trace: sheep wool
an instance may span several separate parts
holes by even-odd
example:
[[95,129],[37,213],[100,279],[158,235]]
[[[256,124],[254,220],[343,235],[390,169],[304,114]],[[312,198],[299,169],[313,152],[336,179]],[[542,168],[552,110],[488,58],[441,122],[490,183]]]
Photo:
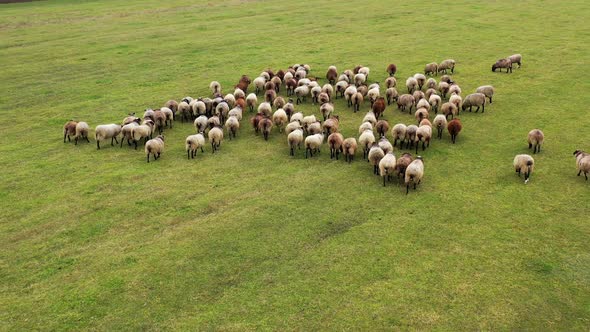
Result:
[[391,151],[386,153],[384,157],[380,160],[379,165],[379,173],[383,180],[383,186],[386,186],[386,180],[390,181],[391,176],[394,172],[394,171],[396,164],[396,159],[394,154]]
[[163,151],[164,147],[164,138],[162,135],[158,135],[157,137],[146,142],[145,147],[145,151],[147,159],[148,164],[150,160],[150,154],[154,156],[154,160],[158,160],[160,156]]
[[520,178],[521,172],[524,172],[525,179],[524,183],[526,184],[529,182],[531,174],[534,168],[534,159],[530,155],[526,154],[520,154],[515,156],[513,163],[516,174],[517,172]]
[[405,170],[405,176],[406,194],[410,193],[409,192],[410,184],[413,184],[414,189],[416,189],[417,184],[420,184],[424,174],[424,165],[423,160],[421,156],[417,156],[415,160],[410,163]]
[[185,142],[185,146],[187,153],[188,160],[189,159],[194,159],[199,148],[201,148],[200,149],[202,153],[204,152],[203,147],[205,144],[205,139],[203,134],[202,133],[198,133],[198,134],[191,135],[186,138]]

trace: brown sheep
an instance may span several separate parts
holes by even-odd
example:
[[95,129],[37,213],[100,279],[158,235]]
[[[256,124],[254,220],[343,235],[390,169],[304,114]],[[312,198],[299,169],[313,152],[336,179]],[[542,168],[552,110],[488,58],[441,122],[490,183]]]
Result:
[[77,122],[72,120],[70,120],[64,125],[63,130],[64,135],[63,142],[66,143],[66,136],[68,140],[69,143],[71,141],[70,136],[74,136],[76,133],[76,128]]
[[343,148],[342,146],[344,142],[344,139],[342,134],[335,132],[337,133],[333,133],[328,136],[328,144],[330,148],[330,157],[331,159],[336,158],[337,161],[338,159],[339,153],[343,153]]
[[448,131],[451,136],[452,143],[455,144],[457,136],[461,130],[462,129],[462,125],[459,118],[455,118],[448,123],[447,127]]
[[533,148],[533,152],[534,154],[538,152],[540,152],[544,139],[544,135],[542,131],[538,129],[532,129],[528,134],[528,149]]
[[352,137],[344,140],[342,147],[343,147],[343,152],[345,156],[345,160],[349,163],[354,159],[354,157],[357,147],[357,143],[356,138]]
[[505,59],[498,59],[494,65],[492,65],[492,72],[493,72],[497,71],[495,70],[499,68],[501,73],[501,69],[504,68],[506,69],[506,73],[510,72],[511,74],[512,70],[512,63],[510,59],[505,58]]
[[385,120],[379,120],[376,125],[376,130],[380,137],[385,137],[387,132],[389,131],[390,127],[389,123]]
[[373,104],[372,109],[377,119],[382,116],[385,110],[386,106],[386,105],[384,97],[378,97]]
[[387,66],[387,70],[386,70],[389,75],[390,76],[394,76],[397,70],[397,69],[396,65],[392,63]]
[[322,126],[324,130],[326,136],[330,135],[330,134],[338,132],[339,128],[339,116],[335,115],[329,117],[329,119],[325,120]]
[[326,74],[326,78],[330,84],[335,84],[337,77],[338,79],[338,74],[335,66],[330,66]]
[[268,117],[264,117],[259,121],[258,126],[258,130],[262,132],[265,140],[268,140],[269,135],[271,131],[273,124],[272,120]]

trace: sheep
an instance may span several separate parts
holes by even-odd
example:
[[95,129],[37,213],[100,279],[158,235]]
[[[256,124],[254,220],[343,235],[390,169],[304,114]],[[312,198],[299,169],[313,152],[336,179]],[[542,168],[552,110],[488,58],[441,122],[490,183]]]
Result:
[[236,116],[229,116],[225,123],[225,126],[228,132],[229,139],[231,140],[233,135],[234,139],[240,126],[240,125],[239,121]]
[[288,120],[288,118],[286,112],[281,108],[280,108],[276,111],[275,111],[272,117],[272,120],[275,126],[279,127],[279,132],[282,132],[283,127],[287,124]]
[[437,138],[442,139],[442,135],[444,128],[446,128],[448,123],[447,122],[446,116],[442,114],[439,114],[438,116],[437,114],[433,121],[433,125],[437,128]]
[[277,96],[273,101],[273,105],[275,108],[276,109],[280,109],[284,107],[286,103],[283,97]]
[[448,118],[449,115],[451,115],[453,119],[458,113],[458,109],[455,104],[454,104],[450,102],[445,102],[447,103],[442,104],[441,109],[441,113],[445,115]]
[[304,142],[305,142],[306,151],[305,154],[306,160],[308,157],[308,151],[310,154],[313,158],[313,154],[316,150],[319,154],[320,148],[323,142],[324,138],[324,134],[323,133],[319,133],[317,134],[311,135],[306,137]]
[[418,101],[416,104],[416,109],[424,108],[428,111],[432,110],[431,109],[431,106],[428,100],[424,98],[423,98],[419,100]]
[[185,142],[185,146],[187,153],[188,160],[189,159],[194,159],[195,155],[200,147],[202,153],[204,152],[203,147],[205,143],[205,139],[203,134],[202,133],[198,133],[198,134],[191,135],[186,138]]
[[363,103],[364,99],[363,95],[361,92],[357,92],[351,96],[350,101],[353,107],[353,109],[354,113],[355,113],[360,110],[360,105]]
[[375,137],[371,128],[371,130],[366,129],[368,130],[363,131],[359,137],[359,143],[363,149],[363,158],[364,160],[367,156],[369,151],[369,149],[375,142]]
[[386,92],[387,104],[390,105],[392,101],[397,101],[398,97],[398,93],[396,89],[393,87],[389,88],[387,88]]
[[211,128],[208,133],[208,138],[210,143],[212,147],[212,152],[213,154],[219,149],[224,136],[223,131],[219,126],[214,126],[216,127]]
[[317,122],[315,115],[309,115],[311,116],[306,116],[301,119],[301,123],[306,130],[307,130],[307,127],[312,123]]
[[397,69],[396,65],[392,63],[388,65],[386,70],[390,77],[395,75]]
[[544,140],[544,135],[542,131],[538,129],[532,129],[528,134],[528,147],[529,149],[533,148],[533,153],[535,154],[540,151]]
[[428,88],[424,94],[424,98],[428,100],[430,100],[430,97],[433,95],[437,95],[438,97],[438,93],[437,90],[432,88]]
[[318,97],[318,101],[320,105],[330,102],[330,95],[324,92],[320,92],[319,96]]
[[233,108],[235,105],[236,101],[236,97],[232,94],[228,94],[222,99],[228,104],[230,108]]
[[170,100],[165,103],[164,107],[170,108],[175,116],[178,110],[178,102],[174,100]]
[[377,88],[369,88],[367,95],[372,106],[376,99],[380,97],[380,94],[379,87],[375,87]]
[[[418,103],[421,99],[425,99],[426,98],[425,94],[421,91],[419,90],[415,90],[412,95],[414,98],[415,107]],[[416,107],[414,108],[416,109]]]
[[450,84],[446,82],[442,81],[440,83],[439,81],[438,89],[441,94],[443,98],[446,98],[446,96],[450,88]]
[[340,97],[344,97],[345,92],[349,85],[346,81],[338,81],[335,85],[336,95],[335,93],[335,98],[336,100],[338,96],[340,93]]
[[395,156],[392,151],[386,153],[384,157],[380,160],[379,165],[379,173],[383,180],[383,186],[386,186],[386,180],[388,180],[389,181],[391,176],[394,172],[396,164],[396,160]]
[[220,115],[220,121],[224,122],[227,117],[229,110],[229,106],[227,102],[224,101],[226,100],[222,100],[216,107],[215,110],[215,114]]
[[417,184],[420,184],[423,177],[424,171],[424,165],[423,160],[421,156],[417,156],[415,160],[410,163],[405,170],[405,176],[406,194],[410,193],[409,192],[410,185],[412,182],[415,190]]
[[[240,115],[239,120],[241,120],[241,117],[243,109],[246,107],[246,103],[245,99],[240,97],[236,99],[236,104],[234,108],[235,109],[239,109],[240,111]],[[231,109],[230,112],[231,114]]]
[[418,127],[424,126],[427,125],[425,126],[430,126],[432,129],[432,124],[428,118],[423,118],[425,119],[422,119],[419,123]]
[[365,77],[365,79],[368,79],[370,71],[370,68],[368,67],[361,67],[358,72],[359,74],[363,74]]
[[462,99],[459,95],[455,94],[452,94],[449,99],[449,102],[453,104],[457,107],[458,111],[460,109],[462,109],[462,103],[463,103]]
[[394,148],[390,141],[384,136],[382,137],[381,137],[378,143],[379,147],[384,151],[384,153],[392,152],[394,149]]
[[485,112],[485,106],[486,98],[484,94],[482,93],[474,93],[469,95],[468,95],[463,102],[462,108],[462,111],[465,111],[468,107],[470,112],[472,111],[472,107],[477,107],[476,112],[478,112],[481,106],[482,109],[482,113]]
[[[186,121],[190,121],[192,111],[190,106],[187,102],[183,101],[178,104],[178,112],[180,115],[182,123],[183,122],[186,120]],[[155,120],[153,117],[152,120]],[[145,119],[145,114],[144,117]]]
[[254,79],[253,83],[255,86],[255,94],[257,95],[262,91],[264,91],[264,86],[266,82],[266,78],[260,76],[255,79]]
[[377,143],[373,143],[368,153],[368,158],[367,156],[368,161],[373,167],[373,173],[374,175],[378,175],[378,167],[379,163],[384,156],[385,154],[383,150],[381,149]]
[[362,121],[363,123],[365,122],[369,122],[374,126],[376,125],[377,121],[377,119],[375,113],[372,111],[368,111],[364,117]]
[[269,118],[265,116],[258,122],[258,130],[262,132],[265,141],[269,140],[268,139],[273,126],[273,121]]
[[303,128],[299,122],[298,121],[294,121],[287,124],[285,128],[285,133],[288,135],[292,132],[297,129],[302,129],[303,131]]
[[357,88],[353,85],[349,85],[344,92],[344,95],[347,101],[347,105],[348,107],[352,106],[352,99],[351,101],[352,96],[356,94],[357,92]]
[[312,135],[323,132],[322,128],[322,124],[318,121],[315,122],[311,123],[307,126],[307,134]]
[[153,121],[154,119],[154,111],[151,109],[146,109],[143,115],[143,120],[147,120],[148,119]]
[[258,102],[256,94],[252,93],[251,93],[247,96],[246,101],[250,112],[252,112],[256,106],[257,106]]
[[512,63],[517,63],[519,68],[521,67],[522,55],[520,54],[515,54],[508,57],[508,58],[511,62]]
[[416,73],[414,76],[415,80],[416,79],[418,86],[418,90],[421,90],[424,85],[426,82],[426,77],[424,74]]
[[312,88],[311,89],[312,104],[314,105],[317,103],[319,103],[319,96],[321,93],[321,88],[322,87],[316,86]]
[[310,91],[309,87],[304,85],[296,88],[295,88],[294,92],[297,97],[296,104],[298,104],[306,100],[307,95],[309,95]]
[[424,126],[419,126],[416,132],[415,138],[416,148],[416,153],[418,153],[418,146],[420,142],[422,142],[422,146],[423,152],[425,149],[427,145],[429,148],[429,144],[432,136],[432,130],[431,126],[427,125],[422,125]]
[[363,84],[366,80],[366,76],[364,74],[360,73],[359,73],[354,76],[354,80],[355,84],[357,87]]
[[221,126],[221,121],[219,117],[220,116],[214,115],[209,118],[208,117],[207,124],[210,129],[211,129],[218,126]]
[[326,74],[326,78],[330,84],[334,84],[336,81],[337,76],[338,78],[338,74],[335,66],[330,66]]
[[364,67],[362,65],[358,65],[353,68],[353,73],[356,74],[359,72],[360,68]]
[[152,120],[146,119],[148,120],[144,120],[142,124],[136,127],[132,128],[131,135],[133,139],[136,151],[137,149],[137,142],[141,140],[142,139],[144,139],[144,145],[148,140],[148,138],[151,138],[153,132],[154,124]]
[[294,75],[295,78],[301,80],[299,79],[303,79],[306,78],[307,74],[308,73],[304,70],[297,70]]
[[154,123],[160,134],[163,132],[167,119],[167,117],[165,113],[160,110],[155,110],[154,113]]
[[431,110],[432,108],[435,112],[435,114],[439,112],[438,111],[442,102],[441,97],[435,94],[430,95],[430,96],[428,101],[431,106]]
[[303,124],[303,121],[304,117],[302,113],[301,112],[297,112],[291,115],[290,122],[292,122],[296,121],[302,124]]
[[230,110],[229,111],[227,114],[228,114],[228,117],[235,116],[239,122],[240,120],[241,122],[243,115],[243,111],[242,107],[238,105]]
[[[174,118],[174,114],[172,110],[170,108],[166,107],[162,107],[160,110],[165,116],[165,125],[168,125],[169,128],[172,128],[172,123]],[[137,124],[141,123],[140,122],[140,120],[138,117],[137,119]]]
[[268,117],[270,117],[272,114],[272,108],[271,104],[267,102],[262,102],[258,107],[258,113],[261,113]]
[[342,144],[342,151],[345,157],[345,162],[346,160],[349,164],[354,158],[354,157],[357,147],[357,142],[355,138],[351,137],[344,140]]
[[530,155],[526,154],[520,154],[515,156],[513,163],[514,168],[516,173],[520,176],[522,171],[524,171],[524,175],[525,179],[524,183],[527,184],[530,179],[531,174],[534,169],[534,159]]
[[413,77],[409,77],[406,81],[406,86],[409,94],[412,94],[418,87],[418,81]]
[[446,74],[448,69],[450,69],[452,75],[454,73],[455,61],[451,59],[448,59],[443,61],[438,65],[438,72],[443,72]]
[[495,62],[492,66],[492,72],[493,72],[497,71],[495,70],[500,68],[500,72],[502,71],[501,69],[504,68],[506,69],[506,73],[512,72],[512,63],[510,59],[506,58],[504,59],[500,59]]
[[345,83],[350,83],[350,79],[346,74],[342,74],[338,77],[338,81],[347,82]]
[[[462,125],[459,118],[455,118],[448,123],[447,127],[448,131],[451,136],[452,143],[455,144],[457,136],[462,129]],[[442,138],[442,133],[441,136]]]
[[409,153],[403,153],[397,160],[394,169],[394,174],[396,174],[398,178],[402,177],[402,180],[405,179],[405,172],[410,163],[413,161],[412,155]]
[[373,131],[373,125],[369,122],[363,122],[359,127],[359,134],[362,134],[365,130],[369,130]]
[[[95,129],[95,139],[97,143],[97,149],[100,149],[100,141],[105,139],[111,138],[111,145],[114,147],[113,140],[118,144],[117,138],[121,131],[122,126],[117,124],[109,124],[105,125],[98,125]],[[75,131],[75,126],[74,129]]]
[[271,81],[274,85],[274,89],[278,94],[280,91],[280,85],[282,84],[282,80],[277,76],[275,76],[271,78]]
[[189,104],[193,101],[193,98],[189,96],[185,97],[181,100],[181,102],[185,102]]
[[376,128],[377,133],[382,137],[386,136],[387,131],[389,131],[390,127],[389,123],[385,120],[379,120],[376,124],[375,128]]
[[451,76],[445,74],[441,76],[440,81],[443,82],[448,83],[449,85],[453,83],[453,81],[451,77]]
[[286,83],[289,80],[294,79],[294,75],[293,77],[294,71],[293,73],[289,71],[287,72],[285,72],[284,77],[283,75],[282,81]]
[[494,93],[494,89],[493,86],[489,85],[485,85],[477,88],[475,92],[480,93],[484,94],[489,100],[490,105],[492,102],[492,98]]
[[326,136],[339,131],[339,116],[335,115],[337,116],[330,116],[327,120],[326,119],[322,125],[322,127],[324,131]]
[[81,121],[76,124],[75,129],[75,137],[74,135],[75,141],[75,145],[77,145],[78,141],[80,138],[84,138],[89,144],[90,142],[88,138],[89,129],[89,125],[85,122]]
[[[242,75],[239,82],[238,83],[235,87],[237,89],[238,89],[244,93],[246,93],[249,85],[251,82],[250,78],[246,75]],[[235,93],[234,94],[235,96]],[[237,96],[236,97],[237,99]]]
[[320,107],[320,112],[321,112],[323,116],[323,120],[326,121],[326,120],[334,111],[334,105],[330,103],[323,103]]
[[330,148],[330,159],[334,158],[338,160],[339,153],[343,153],[343,147],[342,147],[344,140],[344,138],[342,134],[336,132],[331,134],[328,137],[328,144]]
[[420,123],[423,119],[427,119],[429,118],[429,114],[427,109],[425,108],[419,108],[415,113],[415,117],[418,123]]
[[274,89],[269,89],[271,90],[266,90],[264,95],[265,99],[265,101],[272,104],[275,98],[277,97],[276,92]]
[[70,136],[70,135],[75,136],[76,130],[77,121],[69,120],[63,127],[63,131],[64,135],[63,142],[66,143],[66,137],[67,137],[69,143],[71,141]]
[[413,147],[416,136],[417,130],[418,130],[418,126],[414,125],[408,125],[406,128],[406,134],[405,138],[406,142],[406,148],[408,148]]
[[209,86],[210,89],[213,95],[220,94],[221,92],[221,87],[220,83],[216,81],[212,81]]
[[134,122],[138,124],[140,123],[141,119],[135,116],[135,113],[131,113],[127,116],[126,116],[122,122],[122,124],[123,126],[131,123]]
[[457,95],[461,95],[462,90],[461,90],[460,86],[454,83],[450,84],[450,85],[448,93],[451,95],[455,94]]
[[264,89],[266,91],[271,90],[275,92],[276,93],[275,87],[275,83],[271,81],[267,81],[265,84]]
[[287,94],[287,96],[292,96],[294,93],[295,95],[295,90],[298,86],[297,87],[297,82],[296,80],[291,78],[292,79],[286,79],[285,83]]
[[140,125],[136,122],[132,122],[130,123],[122,126],[121,129],[121,139],[120,146],[121,148],[125,139],[127,140],[129,146],[131,146],[132,134],[132,129]]
[[298,128],[293,130],[293,131],[289,133],[287,138],[290,149],[290,156],[295,156],[294,151],[296,146],[300,149],[302,143],[304,138],[302,128]]
[[586,174],[590,173],[590,154],[585,152],[581,150],[575,150],[573,154],[576,158],[576,165],[578,172],[577,176],[580,176],[583,171],[585,178],[586,182],[588,179],[588,175]]
[[398,139],[400,142],[400,149],[402,146],[402,144],[405,139],[406,133],[406,128],[407,128],[404,124],[400,123],[399,123],[395,125],[394,126],[391,131],[394,141],[393,146],[395,147],[397,143]]
[[[328,101],[330,101],[334,93],[334,87],[330,84],[323,84],[321,92],[327,94],[328,98]],[[321,100],[321,95],[320,98]]]
[[382,97],[378,97],[375,101],[372,106],[372,110],[375,115],[375,116],[377,119],[381,117],[383,114],[386,108],[385,99]]
[[427,89],[436,89],[437,85],[437,83],[435,79],[433,78],[428,78],[425,85]]
[[264,71],[260,73],[259,77],[262,77],[265,81],[265,82],[270,80],[271,79],[270,74],[266,71]]
[[397,105],[398,109],[402,111],[403,113],[407,108],[411,114],[411,110],[413,106],[414,108],[415,101],[414,97],[410,94],[404,94],[398,97]]
[[212,114],[213,108],[213,100],[205,97],[201,99],[204,104],[205,104],[206,108],[206,115],[209,116]]
[[438,69],[438,64],[434,62],[433,62],[425,65],[424,71],[424,75],[437,75]]
[[197,133],[199,133],[204,132],[207,127],[208,123],[208,118],[204,115],[200,115],[202,116],[197,117],[194,122],[194,126],[195,128]]
[[198,116],[206,114],[206,105],[203,100],[199,99],[200,100],[194,100],[192,104],[192,110],[193,116],[198,117]]
[[154,155],[154,160],[158,160],[160,156],[163,151],[164,147],[164,136],[160,135],[157,136],[157,137],[146,142],[145,147],[145,151],[147,159],[148,164],[150,159],[150,154]]

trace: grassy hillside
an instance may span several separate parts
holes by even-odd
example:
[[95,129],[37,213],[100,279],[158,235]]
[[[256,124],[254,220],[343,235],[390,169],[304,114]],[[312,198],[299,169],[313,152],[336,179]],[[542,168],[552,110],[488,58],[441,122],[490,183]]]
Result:
[[[383,0],[358,3],[319,1],[206,1],[145,1],[44,1],[0,6],[1,109],[4,115],[0,128],[0,330],[136,329],[309,330],[355,329],[520,330],[587,330],[590,323],[590,183],[576,176],[573,150],[589,150],[588,83],[582,72],[590,61],[589,2],[518,1],[394,4]],[[461,114],[464,129],[453,146],[447,133],[424,152],[425,178],[418,190],[406,196],[402,185],[383,186],[359,153],[354,164],[331,160],[325,147],[319,157],[306,160],[302,150],[290,158],[285,136],[274,130],[268,143],[253,133],[245,119],[236,141],[224,141],[219,154],[199,154],[195,160],[186,160],[183,138],[194,132],[192,125],[178,123],[165,133],[167,148],[160,160],[146,165],[143,152],[106,145],[98,152],[94,144],[63,144],[61,127],[69,119],[85,120],[92,126],[120,121],[127,113],[161,105],[168,100],[209,95],[208,82],[218,80],[227,92],[243,73],[255,78],[265,68],[283,69],[294,63],[310,63],[313,75],[323,78],[328,65],[335,64],[339,71],[361,64],[371,67],[370,81],[384,82],[386,64],[397,63],[399,84],[429,63],[449,58],[457,60],[455,79],[466,95],[482,84],[494,84],[498,95],[484,113]],[[537,168],[527,186],[513,173],[513,155],[527,152],[526,135],[533,128],[541,128],[547,137],[542,153],[535,156]],[[344,136],[358,136],[357,129],[369,103],[356,115],[340,100],[335,103]],[[489,71],[495,59],[522,52],[524,66],[510,74]],[[413,123],[415,118],[390,106],[384,115],[390,123]],[[319,108],[307,101],[298,110],[319,115]]]

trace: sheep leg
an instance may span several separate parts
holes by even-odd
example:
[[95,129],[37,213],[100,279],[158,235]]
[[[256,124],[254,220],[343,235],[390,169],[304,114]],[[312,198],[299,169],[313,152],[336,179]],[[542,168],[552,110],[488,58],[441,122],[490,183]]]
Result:
[[406,184],[406,196],[409,192],[409,184],[410,183]]
[[77,145],[78,139],[78,137],[75,137],[75,145]]
[[588,179],[587,172],[584,172],[585,179],[587,182]]
[[99,145],[100,141],[98,139],[96,140],[97,144],[97,148],[99,151],[100,147],[100,143]]
[[150,154],[148,151],[147,158],[147,163],[149,163],[149,158]]
[[189,159],[190,161],[191,157],[191,151],[189,150],[187,150],[187,159]]
[[213,142],[211,143],[212,149],[212,154],[216,153],[215,152],[215,143]]
[[383,176],[383,185],[385,188],[386,184],[386,178],[387,177]]

